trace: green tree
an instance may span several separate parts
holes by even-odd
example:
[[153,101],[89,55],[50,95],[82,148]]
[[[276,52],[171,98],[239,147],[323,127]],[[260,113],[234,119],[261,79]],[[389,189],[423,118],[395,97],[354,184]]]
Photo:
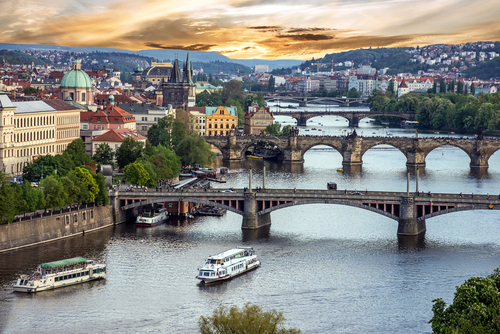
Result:
[[79,184],[84,185],[86,191],[82,194],[84,199],[83,202],[95,202],[95,198],[99,191],[99,188],[91,172],[85,168],[77,167],[68,174],[75,176]]
[[462,94],[463,96],[463,85],[462,81],[458,81],[457,84],[457,94]]
[[172,143],[171,142],[171,132],[175,119],[173,115],[169,115],[159,119],[157,124],[153,124],[148,130],[147,136],[148,140],[152,145],[152,146],[156,146],[160,144],[167,147],[171,147]]
[[86,162],[90,162],[91,160],[90,156],[86,153],[86,146],[82,139],[78,137],[78,139],[73,140],[67,147],[65,151],[69,154],[70,158],[74,161],[76,167],[77,166],[81,166],[85,164]]
[[293,127],[289,124],[285,126],[284,126],[281,132],[281,134],[285,136],[289,136],[291,132],[292,128]]
[[57,210],[63,207],[67,202],[67,194],[65,190],[61,181],[57,177],[53,175],[49,175],[48,177],[44,179],[41,183],[45,196],[45,209],[50,208]]
[[128,137],[123,140],[121,145],[116,151],[116,159],[118,167],[122,169],[129,164],[134,162],[138,159],[142,158],[143,154],[144,143],[140,141],[137,141],[130,137]]
[[13,185],[8,181],[9,177],[7,174],[1,173],[0,176],[0,224],[9,223],[13,221],[18,210],[19,201],[21,193],[17,192]]
[[387,90],[389,98],[390,97],[394,96],[395,93],[394,80],[391,79],[389,82]]
[[275,79],[273,75],[271,75],[269,79],[268,84],[267,90],[270,92],[274,92],[275,90]]
[[33,87],[27,87],[23,89],[23,93],[26,95],[33,95],[38,93],[37,89]]
[[98,174],[93,174],[94,179],[97,186],[99,190],[96,195],[95,198],[95,203],[105,206],[109,204],[109,198],[107,194],[106,179],[104,175],[100,173],[96,173]]
[[500,333],[500,271],[498,267],[493,273],[487,277],[473,277],[468,279],[461,285],[457,287],[452,304],[447,307],[445,302],[440,298],[434,299],[432,308],[433,316],[429,321],[432,325],[433,332],[437,334],[470,333]]
[[60,178],[62,184],[67,195],[65,204],[72,204],[82,202],[84,202],[86,198],[86,194],[87,190],[85,186],[79,183],[78,178],[73,174],[69,174]]
[[[55,169],[57,165],[57,160],[55,156],[49,155],[41,156],[34,160],[23,168],[23,179],[29,180],[31,182],[39,182],[42,177],[46,177],[50,174],[54,173]],[[62,164],[61,167],[65,167]]]
[[155,147],[142,159],[139,161],[145,165],[145,161],[151,163],[154,168],[154,172],[158,178],[164,180],[171,179],[177,176],[181,168],[181,161],[179,156],[170,148],[165,147],[161,145]]
[[263,132],[272,135],[279,135],[281,132],[281,125],[279,122],[275,121],[274,123],[267,126]]
[[96,151],[93,157],[94,161],[102,165],[110,165],[114,168],[114,156],[115,154],[111,148],[107,143],[101,143],[96,147]]
[[221,305],[215,309],[212,316],[207,317],[201,316],[198,322],[200,334],[228,334],[232,333],[249,334],[257,333],[276,334],[291,334],[302,333],[299,329],[292,328],[286,329],[284,326],[285,319],[282,313],[275,310],[269,311],[263,311],[260,306],[248,303],[240,309],[234,305],[229,309]]
[[360,98],[360,94],[356,88],[354,87],[353,87],[348,91],[347,96],[349,98]]
[[444,93],[442,94],[446,93],[446,83],[444,79],[443,78],[440,82],[440,93]]
[[235,94],[243,96],[243,92],[241,86],[241,81],[232,80],[227,83],[223,89],[222,94],[222,102],[225,102],[231,96],[235,95]]
[[150,178],[149,174],[147,172],[142,164],[137,162],[135,162],[128,164],[125,168],[125,176],[128,182],[133,185],[137,186],[141,185],[141,186],[146,184]]
[[434,79],[432,90],[432,94],[437,94],[437,83]]
[[197,164],[204,165],[208,165],[212,164],[215,160],[215,155],[211,149],[211,145],[206,142],[204,138],[197,135],[198,134],[193,134],[185,138],[184,138],[176,148],[176,154],[181,158],[181,162],[183,166]]
[[475,86],[473,82],[470,87],[470,91],[471,95],[475,96]]
[[21,196],[18,205],[18,214],[29,212],[33,212],[39,209],[45,208],[45,197],[41,188],[36,188],[32,187],[29,183],[24,183],[20,188]]

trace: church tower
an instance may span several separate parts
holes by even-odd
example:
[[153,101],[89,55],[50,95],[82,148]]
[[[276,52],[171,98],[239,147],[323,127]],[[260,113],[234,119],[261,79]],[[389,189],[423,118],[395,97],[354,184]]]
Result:
[[182,74],[181,73],[180,67],[178,59],[175,59],[173,68],[170,77],[168,81],[163,80],[161,83],[162,97],[162,106],[166,107],[170,104],[175,109],[183,108],[186,112],[188,107],[195,106],[196,100],[196,86],[192,81],[192,72],[193,74],[192,66],[189,59],[189,54],[188,52],[186,61],[183,67]]

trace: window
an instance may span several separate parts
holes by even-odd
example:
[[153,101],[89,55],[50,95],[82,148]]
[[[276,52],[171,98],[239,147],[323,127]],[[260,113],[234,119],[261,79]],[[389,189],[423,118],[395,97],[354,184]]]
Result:
[[82,220],[86,220],[86,212],[83,212],[82,215]]
[[94,218],[93,215],[93,210],[91,210],[90,213],[90,218],[93,219]]
[[69,219],[69,215],[66,215],[65,218],[65,223],[67,226],[70,222]]
[[78,221],[78,214],[74,214],[74,223],[77,223]]

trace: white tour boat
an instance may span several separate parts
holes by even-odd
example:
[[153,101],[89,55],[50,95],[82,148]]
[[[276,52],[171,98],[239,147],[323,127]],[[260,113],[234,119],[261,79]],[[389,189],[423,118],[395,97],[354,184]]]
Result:
[[252,247],[238,247],[209,257],[203,267],[199,268],[199,272],[197,278],[206,284],[214,282],[223,281],[247,272],[260,266],[260,260],[259,262]]
[[148,207],[144,209],[142,214],[137,217],[136,222],[136,226],[146,227],[150,227],[158,225],[164,222],[168,219],[168,211],[163,205],[159,204],[155,204],[154,206]]
[[33,275],[22,275],[13,287],[14,291],[23,292],[36,292],[53,289],[86,282],[93,280],[104,278],[106,274],[106,264],[102,263],[96,263],[92,260],[88,260],[82,257],[75,257],[75,258],[40,264]]

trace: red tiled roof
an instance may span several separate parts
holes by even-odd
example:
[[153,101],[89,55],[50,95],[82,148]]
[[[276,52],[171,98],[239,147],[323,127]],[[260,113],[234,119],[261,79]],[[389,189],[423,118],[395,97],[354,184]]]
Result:
[[136,131],[125,128],[121,128],[123,129],[114,129],[110,130],[103,134],[93,139],[92,140],[92,141],[115,142],[121,142],[125,139],[129,137],[133,138],[135,140],[146,140],[147,138]]
[[188,112],[195,111],[197,111],[203,114],[207,114],[206,113],[205,107],[188,107]]

